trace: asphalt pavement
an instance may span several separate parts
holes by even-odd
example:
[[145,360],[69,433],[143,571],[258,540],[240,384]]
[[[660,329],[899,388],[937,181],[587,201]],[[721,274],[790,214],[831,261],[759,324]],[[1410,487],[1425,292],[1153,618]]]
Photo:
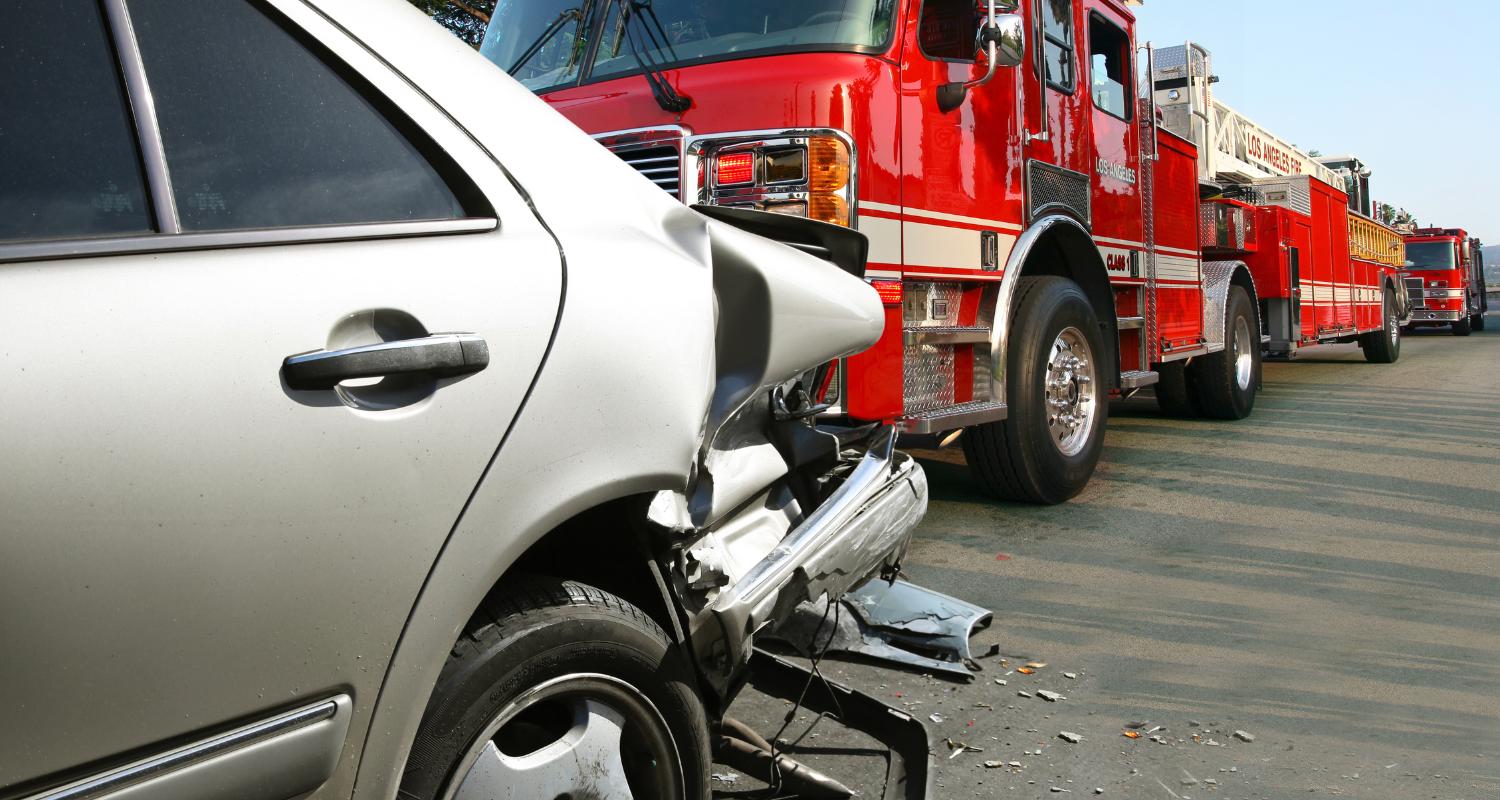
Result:
[[[973,639],[976,654],[999,646],[970,683],[883,668],[874,662],[828,657],[823,672],[924,720],[931,738],[937,798],[1095,796],[1133,798],[1500,798],[1500,329],[1461,339],[1439,330],[1408,336],[1398,364],[1369,365],[1355,346],[1324,347],[1292,363],[1268,363],[1254,415],[1240,422],[1169,420],[1145,397],[1114,403],[1103,461],[1089,489],[1069,504],[1048,508],[999,503],[983,497],[967,473],[960,448],[920,453],[932,484],[932,503],[906,564],[912,581],[993,609],[995,623]],[[867,738],[824,719],[792,751],[870,798],[882,797],[883,753]],[[792,706],[750,689],[730,712],[770,736]],[[716,786],[726,795],[748,795],[761,784],[720,766]],[[800,712],[782,737],[795,740],[814,719]],[[1062,695],[1055,703],[1037,696],[1039,688]]]

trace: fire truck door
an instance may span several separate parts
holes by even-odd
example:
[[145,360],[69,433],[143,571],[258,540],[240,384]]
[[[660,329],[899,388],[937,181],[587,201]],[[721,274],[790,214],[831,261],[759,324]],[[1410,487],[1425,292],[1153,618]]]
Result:
[[1082,84],[1088,87],[1092,140],[1091,199],[1094,236],[1102,251],[1113,283],[1140,283],[1140,270],[1131,268],[1145,244],[1139,180],[1140,156],[1131,45],[1126,22],[1112,11],[1090,10],[1084,21],[1082,51],[1088,55],[1082,63]]
[[1293,307],[1297,309],[1298,325],[1294,325],[1294,333],[1304,341],[1316,340],[1317,332],[1317,310],[1320,300],[1331,300],[1333,291],[1323,289],[1316,280],[1315,270],[1311,269],[1310,258],[1312,254],[1312,228],[1310,223],[1298,218],[1291,226],[1291,240],[1288,246],[1289,267],[1294,295]]
[[1091,225],[1090,211],[1075,200],[1078,194],[1090,191],[1092,144],[1088,137],[1079,134],[1089,125],[1080,89],[1085,86],[1080,67],[1082,43],[1081,25],[1084,19],[1080,0],[1034,0],[1031,6],[1031,68],[1024,81],[1026,119],[1027,207],[1029,220],[1053,213],[1065,213]]

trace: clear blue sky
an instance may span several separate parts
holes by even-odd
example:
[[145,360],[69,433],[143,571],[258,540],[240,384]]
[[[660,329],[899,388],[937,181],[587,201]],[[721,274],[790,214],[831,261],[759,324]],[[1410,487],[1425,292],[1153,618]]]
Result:
[[1261,0],[1255,3],[1218,0],[1147,0],[1136,9],[1139,37],[1161,46],[1195,40],[1213,52],[1217,96],[1245,115],[1303,149],[1317,149],[1328,155],[1354,153],[1373,169],[1372,194],[1375,200],[1407,208],[1424,224],[1464,227],[1490,244],[1500,244],[1500,87],[1500,0],[1429,0],[1407,4],[1381,0]]

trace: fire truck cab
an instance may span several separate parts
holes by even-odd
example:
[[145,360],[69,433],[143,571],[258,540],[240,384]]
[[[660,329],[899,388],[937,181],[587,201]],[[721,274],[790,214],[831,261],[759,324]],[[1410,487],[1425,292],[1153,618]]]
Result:
[[1415,231],[1406,237],[1406,265],[1403,278],[1414,309],[1411,320],[1411,326],[1450,325],[1454,336],[1468,336],[1472,331],[1484,329],[1487,300],[1483,272],[1482,245],[1460,228],[1424,228]]
[[607,0],[579,5],[573,0],[500,0],[481,50],[650,179],[685,202],[746,207],[856,227],[870,240],[868,275],[887,303],[885,336],[871,350],[843,362],[821,396],[832,412],[856,421],[892,421],[906,434],[945,444],[959,437],[979,484],[999,497],[1042,503],[1064,502],[1085,487],[1100,455],[1111,393],[1131,393],[1191,364],[1194,409],[1211,417],[1238,418],[1250,414],[1258,384],[1261,330],[1253,276],[1243,260],[1206,261],[1200,240],[1196,146],[1158,126],[1151,93],[1137,84],[1146,57],[1135,48],[1134,15],[1122,0],[1005,0],[976,7],[975,0],[774,0],[749,4],[696,0]]

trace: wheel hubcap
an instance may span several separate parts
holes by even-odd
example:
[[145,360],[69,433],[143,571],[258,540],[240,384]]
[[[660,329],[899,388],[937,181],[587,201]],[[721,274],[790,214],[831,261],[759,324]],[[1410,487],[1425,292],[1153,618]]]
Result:
[[649,700],[632,686],[606,675],[578,674],[555,679],[529,690],[499,712],[461,761],[455,775],[460,775],[443,796],[448,800],[620,800],[681,796],[683,788],[677,752],[663,718]]
[[1243,317],[1236,318],[1232,346],[1232,356],[1234,360],[1235,377],[1238,386],[1242,391],[1248,389],[1252,380],[1254,363],[1254,354],[1251,348],[1251,339],[1248,321]]
[[1099,412],[1098,384],[1094,360],[1087,340],[1078,328],[1069,327],[1061,332],[1051,347],[1046,373],[1045,392],[1049,431],[1052,441],[1065,456],[1073,456],[1082,451],[1087,444]]

